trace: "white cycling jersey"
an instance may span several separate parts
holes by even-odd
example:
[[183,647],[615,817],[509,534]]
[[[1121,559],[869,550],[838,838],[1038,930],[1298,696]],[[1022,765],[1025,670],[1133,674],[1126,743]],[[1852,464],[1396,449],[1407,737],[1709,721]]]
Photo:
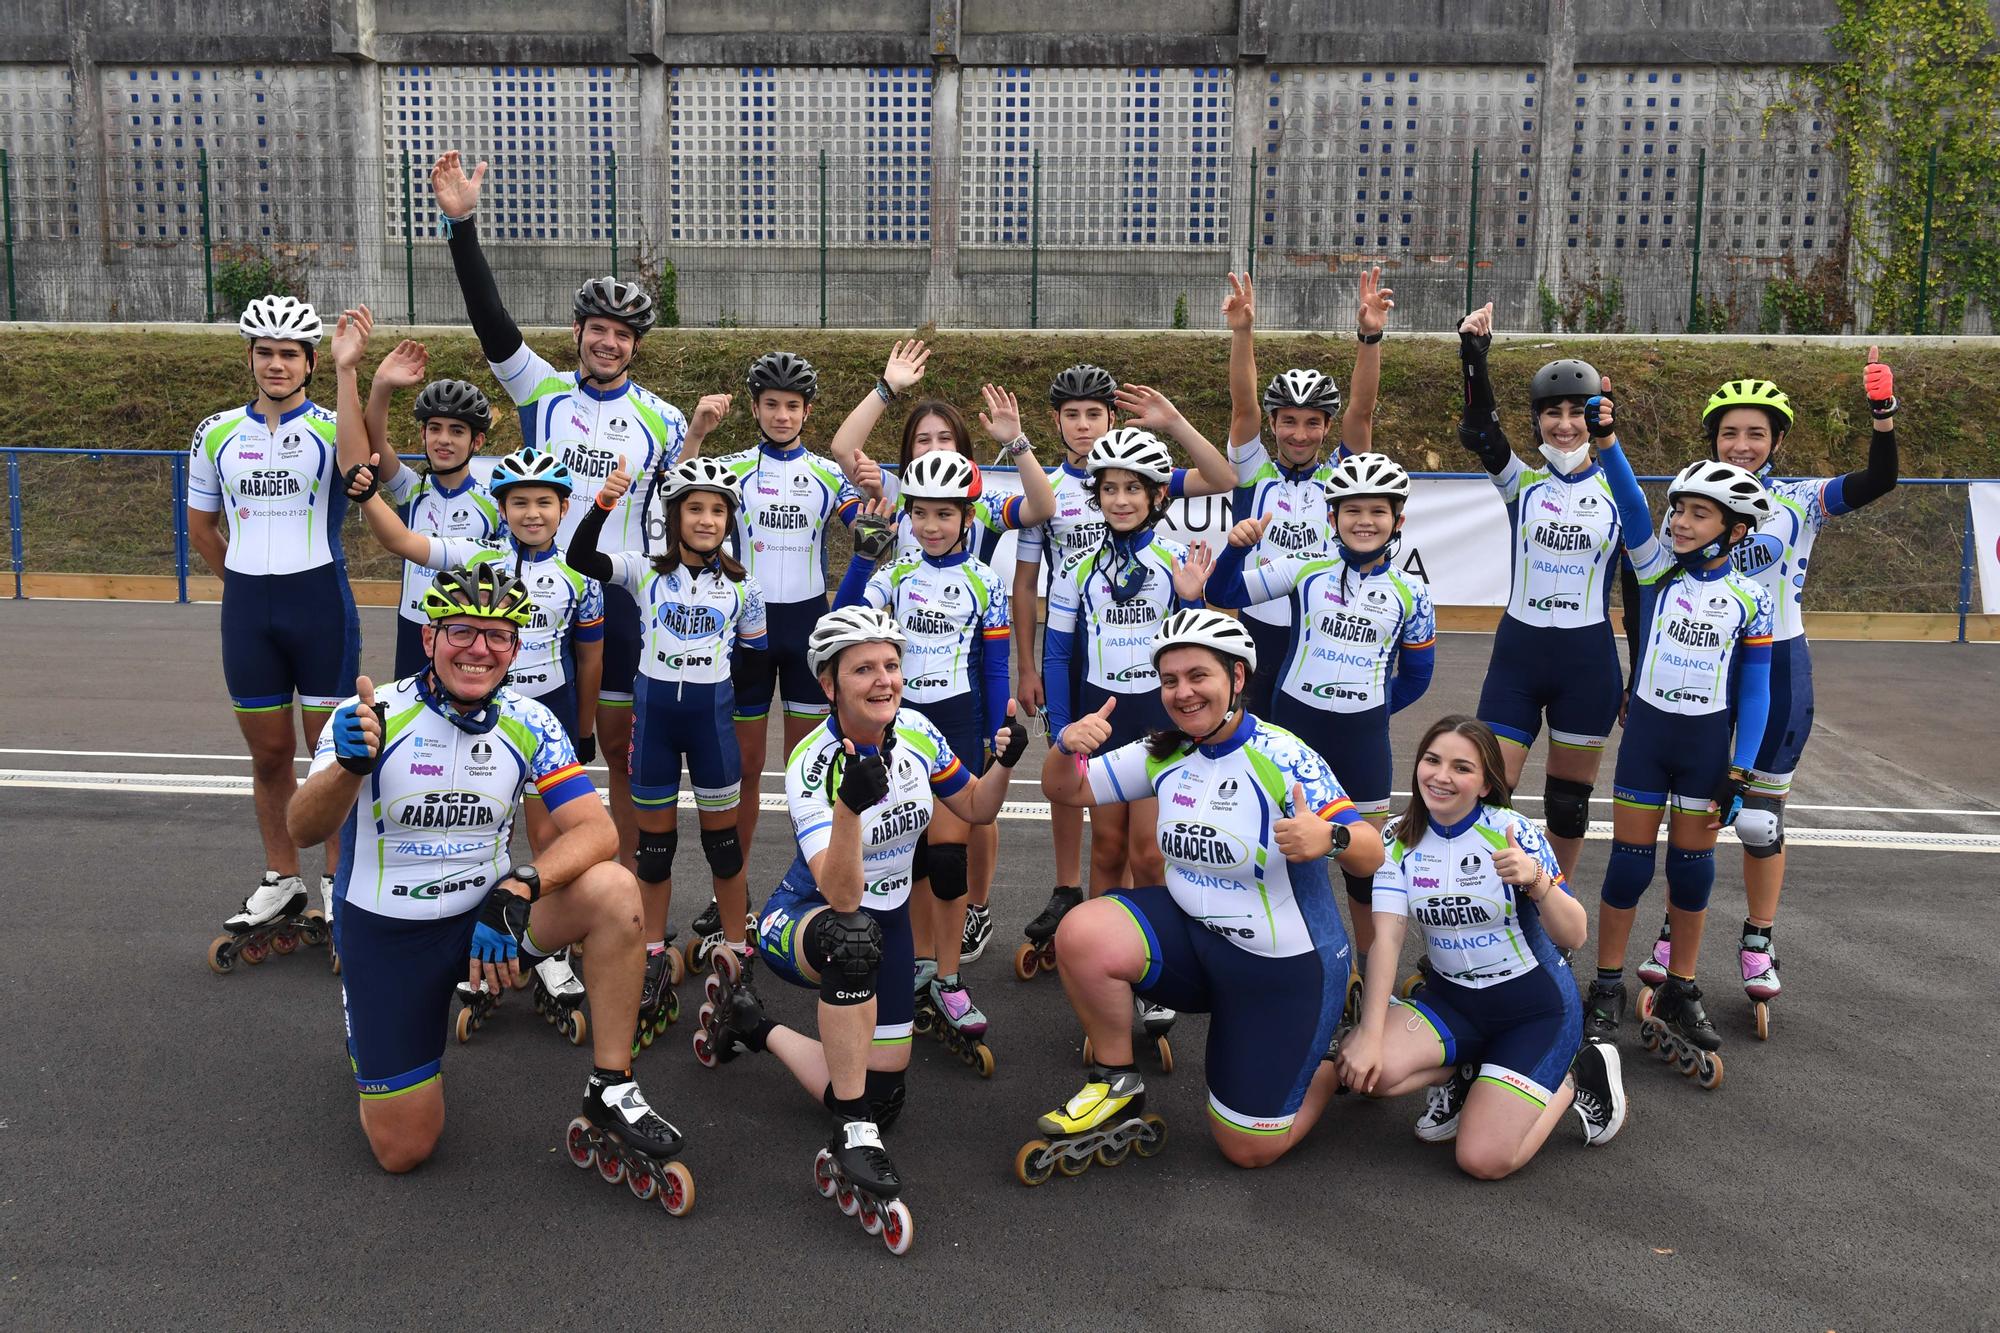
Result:
[[225,573],[259,576],[293,574],[345,561],[339,529],[348,506],[335,453],[335,414],[309,400],[281,416],[274,430],[249,404],[212,415],[195,430],[190,450],[187,503],[191,509],[224,514],[227,542]]
[[[1769,597],[1773,616],[1772,641],[1783,642],[1804,636],[1803,595],[1813,547],[1830,518],[1846,510],[1835,510],[1828,491],[1839,478],[1829,477],[1776,481],[1765,474],[1761,476],[1777,511],[1731,552],[1734,570],[1756,581]],[[1661,542],[1667,541],[1665,517],[1658,528]]]
[[1175,562],[1187,558],[1186,546],[1150,534],[1146,544],[1121,561],[1103,540],[1066,561],[1053,578],[1048,595],[1047,631],[1075,635],[1074,652],[1083,654],[1083,682],[1116,694],[1146,693],[1157,688],[1158,674],[1152,662],[1152,641],[1159,624],[1177,605],[1171,575]]
[[[414,533],[425,536],[488,541],[503,538],[507,532],[497,504],[470,472],[457,489],[445,492],[436,485],[434,478],[404,465],[382,490],[387,501],[397,508],[406,526]],[[405,560],[402,578],[400,618],[422,624],[429,622],[421,609],[422,595],[433,583],[426,565]]]
[[[1232,522],[1269,515],[1271,520],[1252,556],[1253,565],[1263,565],[1286,557],[1324,555],[1332,551],[1336,536],[1326,486],[1339,462],[1354,452],[1342,444],[1325,460],[1301,471],[1280,465],[1260,434],[1244,444],[1230,444],[1229,456],[1236,473],[1238,487],[1232,498]],[[1276,626],[1290,619],[1284,604],[1253,604],[1242,612],[1247,618]]]
[[1537,907],[1525,892],[1499,879],[1491,858],[1506,848],[1510,831],[1524,852],[1536,858],[1563,893],[1571,892],[1544,834],[1534,823],[1511,809],[1481,804],[1456,825],[1447,827],[1432,821],[1414,847],[1407,846],[1392,825],[1385,862],[1374,877],[1372,911],[1407,915],[1423,932],[1427,958],[1437,975],[1464,987],[1483,989],[1531,972],[1552,957]]
[[639,666],[641,674],[658,681],[712,686],[729,681],[733,646],[760,650],[767,647],[765,605],[760,585],[752,574],[737,582],[718,571],[695,571],[682,564],[665,576],[657,572],[648,558],[630,553],[611,553],[612,581],[632,594],[638,606],[643,637]]
[[758,581],[769,604],[786,605],[825,597],[827,586],[826,524],[833,519],[852,524],[863,502],[835,464],[795,443],[784,449],[767,443],[722,458],[717,461],[736,475],[742,495],[736,518],[737,557]]
[[1760,584],[1728,565],[1712,571],[1691,571],[1680,566],[1665,543],[1651,537],[1629,554],[1641,585],[1640,625],[1644,634],[1630,696],[1666,713],[1697,716],[1724,712],[1730,705],[1733,667],[1740,649],[1771,645],[1773,616],[1770,596]]
[[917,704],[934,704],[957,698],[974,697],[983,686],[976,669],[980,651],[995,651],[990,642],[1010,638],[1008,598],[991,567],[963,553],[936,561],[920,556],[878,570],[867,583],[865,598],[870,605],[889,610],[909,638],[902,657],[906,701]]
[[1506,615],[1534,627],[1579,628],[1606,622],[1614,565],[1624,535],[1613,493],[1601,467],[1594,465],[1571,477],[1543,468],[1530,468],[1510,456],[1504,469],[1491,479],[1505,502],[1512,530],[1511,584]]
[[1339,713],[1363,712],[1388,706],[1387,679],[1397,651],[1433,647],[1437,633],[1431,596],[1423,580],[1386,562],[1372,574],[1357,573],[1338,556],[1313,557],[1287,556],[1244,570],[1245,588],[1253,605],[1277,606],[1292,626],[1291,648],[1276,690],[1311,706]]

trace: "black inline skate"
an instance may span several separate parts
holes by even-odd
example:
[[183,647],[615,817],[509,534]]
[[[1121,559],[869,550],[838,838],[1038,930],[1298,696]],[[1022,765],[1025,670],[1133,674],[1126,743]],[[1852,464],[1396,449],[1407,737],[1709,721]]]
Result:
[[822,1197],[835,1199],[844,1214],[856,1218],[870,1235],[880,1235],[891,1254],[902,1255],[908,1252],[914,1237],[913,1221],[907,1205],[900,1199],[901,1179],[883,1147],[879,1131],[874,1121],[857,1120],[845,1122],[816,1157],[813,1168],[815,1185]]
[[1628,1001],[1627,991],[1622,981],[1612,982],[1594,979],[1584,1000],[1584,1032],[1587,1039],[1615,1043],[1622,1028]]
[[1116,1168],[1134,1151],[1142,1158],[1154,1156],[1164,1145],[1168,1131],[1161,1116],[1143,1112],[1145,1086],[1138,1071],[1094,1069],[1087,1084],[1064,1105],[1038,1119],[1038,1127],[1046,1137],[1030,1141],[1018,1151],[1015,1164],[1016,1177],[1027,1186],[1039,1186],[1056,1174],[1079,1176],[1093,1164]]
[[763,1051],[764,1012],[751,983],[746,961],[727,948],[712,952],[710,984],[721,986],[698,1009],[699,1029],[691,1039],[696,1057],[707,1068],[715,1068],[742,1055]]
[[290,955],[303,946],[326,946],[332,937],[329,922],[323,910],[308,906],[312,895],[298,876],[281,877],[274,871],[266,870],[258,886],[245,901],[243,908],[224,922],[226,932],[213,940],[207,954],[207,962],[216,975],[229,975],[239,958],[250,965],[260,964],[272,954]]
[[635,1057],[641,1049],[649,1047],[663,1035],[668,1025],[678,1022],[680,1003],[673,987],[681,978],[682,957],[669,940],[668,946],[657,952],[649,951],[637,1025],[634,1034],[632,1052]]
[[1015,957],[1015,975],[1022,981],[1031,981],[1038,972],[1054,972],[1056,965],[1053,939],[1064,915],[1082,901],[1082,889],[1077,887],[1058,886],[1041,912],[1023,928],[1027,942],[1020,946]]
[[692,1208],[695,1196],[694,1181],[689,1168],[675,1158],[685,1140],[676,1128],[653,1111],[629,1073],[621,1082],[612,1082],[593,1073],[586,1090],[582,1113],[568,1124],[566,1144],[571,1161],[582,1170],[594,1167],[606,1184],[626,1183],[634,1196],[644,1202],[657,1198],[670,1216],[685,1216]]
[[1724,1076],[1723,1062],[1719,1055],[1720,1037],[1701,1005],[1701,992],[1694,982],[1669,975],[1664,983],[1650,994],[1650,1003],[1642,1004],[1641,1040],[1647,1050],[1656,1052],[1663,1061],[1676,1064],[1682,1074],[1695,1079],[1708,1091],[1720,1085]]

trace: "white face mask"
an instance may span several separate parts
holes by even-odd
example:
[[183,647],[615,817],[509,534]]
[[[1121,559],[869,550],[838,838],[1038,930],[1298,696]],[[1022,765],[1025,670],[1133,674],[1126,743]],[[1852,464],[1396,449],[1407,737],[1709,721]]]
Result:
[[1566,453],[1547,443],[1540,444],[1540,451],[1556,472],[1567,475],[1579,468],[1588,459],[1590,446],[1588,439],[1574,450]]

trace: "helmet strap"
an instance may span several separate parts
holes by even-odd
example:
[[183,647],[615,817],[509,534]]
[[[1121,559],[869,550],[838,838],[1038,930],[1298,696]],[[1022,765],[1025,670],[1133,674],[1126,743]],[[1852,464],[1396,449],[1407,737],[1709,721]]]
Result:
[[[584,382],[608,389],[616,387],[625,380],[633,356],[627,356],[615,374],[609,377],[599,377],[590,371],[583,353],[583,335],[580,323],[574,338],[579,378]],[[637,340],[635,336],[635,356]]]
[[503,672],[502,684],[481,698],[474,700],[462,699],[446,690],[437,668],[434,637],[429,670],[416,677],[420,699],[462,731],[474,735],[483,735],[492,731],[499,720],[500,710],[493,702],[506,680]]

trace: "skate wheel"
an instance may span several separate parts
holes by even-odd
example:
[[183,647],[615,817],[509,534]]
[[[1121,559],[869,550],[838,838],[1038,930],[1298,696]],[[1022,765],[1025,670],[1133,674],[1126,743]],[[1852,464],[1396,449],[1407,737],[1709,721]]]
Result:
[[571,1162],[580,1169],[588,1169],[595,1165],[596,1159],[595,1148],[591,1140],[589,1122],[580,1116],[570,1122],[564,1139]]
[[699,1007],[697,1013],[697,1026],[712,1038],[717,1030],[715,1016],[718,1011],[719,1001],[711,999],[703,1002]]
[[660,1034],[664,1033],[665,1026],[677,1023],[681,1013],[681,1007],[677,994],[669,990],[664,1015],[665,1022],[657,1029]]
[[1760,1000],[1753,1002],[1753,1016],[1756,1036],[1760,1040],[1769,1040],[1770,1008],[1768,1002]]
[[1702,1062],[1698,1078],[1699,1085],[1705,1090],[1713,1090],[1722,1083],[1724,1076],[1723,1062],[1719,1054],[1709,1053]]
[[1654,1003],[1654,988],[1650,986],[1642,986],[1637,1000],[1637,1011],[1642,1020],[1652,1017]]
[[626,1184],[633,1196],[642,1202],[650,1202],[661,1190],[661,1180],[648,1168],[635,1166],[626,1174]]
[[733,986],[741,979],[743,972],[743,963],[735,949],[725,943],[722,947],[711,952],[709,962],[712,974],[726,986]]
[[1027,1143],[1017,1152],[1014,1169],[1017,1179],[1025,1186],[1034,1187],[1043,1184],[1052,1176],[1053,1168],[1049,1155],[1052,1145],[1047,1139],[1037,1139]]
[[1096,1150],[1095,1158],[1098,1164],[1107,1168],[1114,1168],[1122,1164],[1130,1153],[1132,1145],[1129,1141],[1115,1146],[1108,1144]]
[[832,1155],[830,1151],[821,1149],[814,1162],[814,1179],[815,1187],[822,1197],[833,1198],[838,1188],[837,1180],[831,1169]]
[[236,951],[233,946],[234,935],[225,934],[216,938],[212,943],[207,953],[207,962],[213,972],[218,976],[230,974],[234,967]]
[[683,957],[679,951],[668,949],[666,953],[667,961],[667,980],[669,985],[677,986],[683,981],[687,973]]
[[870,1235],[879,1235],[883,1229],[883,1216],[881,1211],[873,1200],[862,1195],[857,1218],[863,1229]]
[[995,1059],[989,1047],[982,1042],[971,1049],[967,1058],[968,1064],[977,1070],[982,1079],[990,1079],[993,1075],[996,1065]]
[[1087,1067],[1093,1063],[1094,1048],[1090,1037],[1086,1035],[1083,1039],[1081,1054],[1082,1063]]
[[1644,1048],[1650,1052],[1659,1050],[1660,1044],[1660,1031],[1649,1018],[1642,1023],[1640,1033],[1641,1042]]
[[585,1042],[588,1032],[588,1021],[584,1012],[580,1009],[571,1011],[567,1022],[562,1029],[572,1046],[580,1046]]
[[610,1155],[601,1152],[597,1158],[596,1166],[600,1177],[606,1184],[615,1185],[623,1181],[626,1174],[626,1167],[622,1158],[614,1154]]
[[339,976],[342,970],[340,958],[337,950],[330,950],[329,957],[330,970],[333,975]]
[[1676,1055],[1676,1065],[1682,1076],[1693,1077],[1701,1065],[1700,1058],[1692,1052],[1681,1052]]
[[1398,990],[1399,997],[1407,999],[1423,984],[1423,975],[1420,971],[1410,974],[1401,984]]
[[267,942],[252,936],[243,939],[239,952],[244,961],[254,966],[262,963],[269,955],[269,946]]
[[919,1034],[932,1034],[934,1027],[933,1015],[926,1005],[918,1005],[913,1014],[913,1031]]
[[893,1254],[899,1256],[906,1254],[910,1248],[914,1238],[913,1219],[906,1205],[900,1199],[891,1201],[882,1211],[883,1224],[881,1234],[887,1248]]
[[684,965],[686,972],[700,971],[706,964],[707,959],[702,949],[702,940],[698,938],[688,944],[684,952],[674,951],[677,955],[675,964],[670,966],[670,975],[675,966]]
[[837,1185],[835,1196],[838,1207],[845,1215],[853,1217],[858,1214],[861,1204],[859,1195],[849,1188],[843,1185]]
[[461,1007],[456,1017],[455,1029],[457,1039],[460,1044],[468,1043],[476,1025],[474,1021],[474,1010],[469,1007]]
[[1054,1155],[1054,1171],[1066,1177],[1072,1178],[1082,1175],[1091,1166],[1092,1158],[1087,1155],[1080,1158],[1074,1158],[1064,1151]]
[[1018,980],[1025,982],[1033,980],[1039,968],[1039,961],[1037,957],[1037,946],[1032,942],[1025,942],[1017,949],[1014,961],[1014,970]]
[[719,1004],[723,995],[725,984],[716,973],[710,972],[705,978],[703,983],[705,1000],[704,1009],[710,1004]]
[[1142,1158],[1149,1158],[1157,1154],[1163,1148],[1167,1138],[1167,1125],[1163,1118],[1156,1114],[1148,1113],[1141,1118],[1149,1133],[1133,1142],[1133,1150]]
[[1172,1075],[1174,1068],[1174,1060],[1172,1048],[1168,1037],[1162,1035],[1156,1038],[1156,1051],[1163,1075]]
[[659,1172],[658,1196],[663,1208],[670,1216],[684,1217],[691,1211],[695,1198],[695,1183],[690,1170],[681,1162],[673,1161],[666,1164]]
[[271,941],[273,950],[280,955],[289,955],[295,952],[299,946],[300,940],[298,934],[290,930],[284,930],[274,934]]
[[703,1030],[697,1030],[692,1036],[692,1046],[695,1057],[704,1067],[713,1069],[719,1067],[720,1061],[710,1043],[709,1034]]

